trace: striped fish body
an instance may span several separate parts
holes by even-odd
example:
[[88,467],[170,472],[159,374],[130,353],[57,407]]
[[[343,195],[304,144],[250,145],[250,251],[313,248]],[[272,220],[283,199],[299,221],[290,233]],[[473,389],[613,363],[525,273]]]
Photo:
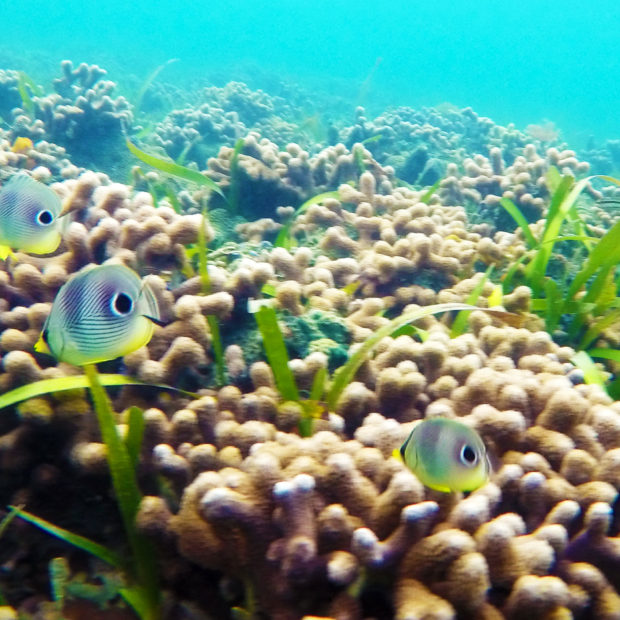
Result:
[[59,360],[78,365],[107,361],[127,354],[147,344],[153,334],[153,322],[159,321],[159,309],[152,290],[140,280],[139,276],[126,266],[111,264],[87,267],[72,276],[59,290],[43,329],[37,350],[44,351],[44,342],[50,353]]
[[13,175],[0,191],[0,245],[12,249],[34,254],[46,254],[55,251],[62,240],[58,218],[62,209],[60,199],[52,189],[23,173]]

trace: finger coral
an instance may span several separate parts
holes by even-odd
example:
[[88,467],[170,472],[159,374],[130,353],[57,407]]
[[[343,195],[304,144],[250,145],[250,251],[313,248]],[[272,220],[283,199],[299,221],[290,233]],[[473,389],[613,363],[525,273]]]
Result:
[[[14,122],[39,141],[23,154],[12,150],[8,130],[0,129],[0,177],[24,169],[51,186],[70,215],[57,253],[44,257],[18,253],[0,267],[0,393],[39,381],[81,374],[81,369],[57,362],[33,349],[59,288],[87,264],[121,263],[139,272],[157,300],[161,316],[148,343],[120,359],[106,362],[101,372],[122,373],[148,384],[108,388],[118,431],[131,456],[143,496],[135,524],[157,551],[161,586],[174,618],[182,607],[200,613],[286,619],[309,618],[616,618],[620,612],[618,526],[614,513],[620,488],[620,406],[599,385],[585,384],[562,323],[550,334],[530,312],[540,308],[539,293],[525,285],[500,295],[496,283],[529,250],[522,233],[508,226],[498,200],[510,197],[527,215],[534,234],[542,230],[551,192],[548,183],[550,165],[577,176],[588,166],[555,140],[499,126],[471,111],[397,108],[372,120],[358,107],[353,125],[333,127],[333,140],[307,146],[287,137],[300,128],[283,119],[292,105],[239,83],[205,89],[198,105],[183,104],[158,125],[149,139],[173,157],[187,157],[221,186],[226,200],[157,173],[133,171],[134,187],[85,168],[68,136],[104,132],[116,139],[133,112],[96,65],[63,63],[55,94],[35,97],[35,119],[18,112]],[[122,531],[110,485],[107,451],[85,391],[76,389],[39,395],[3,410],[0,441],[1,486],[7,501],[118,549]],[[481,435],[491,462],[490,482],[467,495],[430,490],[394,455],[420,420],[437,417],[458,420]],[[11,529],[5,531],[4,571],[43,597],[41,581],[24,564],[41,564],[61,553]],[[273,308],[286,349],[278,366],[269,363],[253,311],[263,303]],[[436,303],[467,302],[478,305],[455,330],[453,313],[434,314],[389,333],[392,319]],[[344,366],[361,352],[363,359],[332,402],[327,397]],[[0,91],[14,107],[17,75],[0,71]],[[283,375],[293,382],[295,390],[282,390]],[[436,192],[413,186],[437,183]]]

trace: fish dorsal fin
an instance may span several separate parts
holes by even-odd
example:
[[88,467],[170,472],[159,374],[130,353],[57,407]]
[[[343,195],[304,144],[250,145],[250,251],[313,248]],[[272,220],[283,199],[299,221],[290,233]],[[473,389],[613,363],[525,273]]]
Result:
[[13,189],[22,187],[34,184],[36,182],[34,179],[24,172],[19,172],[11,177],[8,181],[3,187],[7,187]]

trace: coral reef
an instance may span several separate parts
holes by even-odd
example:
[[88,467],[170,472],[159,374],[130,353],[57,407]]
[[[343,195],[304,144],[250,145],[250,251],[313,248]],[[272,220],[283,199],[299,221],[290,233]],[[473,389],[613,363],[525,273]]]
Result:
[[[9,136],[11,141],[20,136],[30,137],[34,142],[45,141],[62,147],[70,152],[72,161],[77,165],[99,169],[115,174],[122,174],[127,168],[128,156],[123,157],[126,161],[119,164],[118,160],[124,153],[123,127],[131,125],[133,118],[129,102],[122,96],[113,97],[116,85],[113,81],[101,79],[108,73],[98,66],[82,63],[75,68],[69,60],[61,62],[62,77],[55,79],[53,83],[54,93],[33,96],[31,102],[32,110],[27,110],[21,100],[11,110],[12,120]],[[10,93],[17,89],[17,77],[14,72],[6,72],[2,87]],[[8,94],[2,97],[8,107],[16,97],[9,98]]]
[[307,144],[308,148],[317,149],[317,143],[325,142],[324,129],[319,115],[309,116],[302,109],[307,96],[287,91],[286,97],[268,94],[261,90],[250,90],[246,84],[239,82],[230,82],[222,87],[211,86],[201,89],[194,101],[183,108],[173,110],[155,127],[152,143],[162,148],[174,160],[182,156],[186,162],[192,161],[202,169],[209,157],[216,156],[222,146],[233,147],[236,140],[254,132],[274,143],[281,145],[295,142]]
[[394,167],[397,177],[409,183],[431,185],[444,176],[447,162],[460,163],[472,154],[487,154],[492,148],[501,148],[506,159],[516,158],[527,144],[532,144],[539,149],[562,146],[555,136],[543,135],[530,126],[523,133],[511,125],[504,127],[495,124],[491,119],[479,116],[470,108],[459,109],[448,104],[431,108],[414,109],[400,106],[369,121],[362,107],[356,108],[356,123],[340,130],[340,138],[350,148],[357,142],[369,142],[368,146],[379,163]]
[[554,166],[562,172],[575,176],[589,172],[589,163],[577,161],[575,152],[571,150],[560,151],[554,147],[547,149],[545,157],[539,155],[533,144],[528,144],[509,166],[505,166],[503,150],[498,147],[492,147],[489,151],[489,158],[479,154],[472,158],[466,158],[463,163],[465,172],[461,176],[454,162],[447,166],[447,175],[441,182],[443,204],[475,204],[479,210],[477,219],[488,224],[494,223],[499,230],[512,230],[515,222],[499,206],[500,198],[507,198],[513,201],[530,222],[534,222],[543,217],[547,197],[549,193],[545,176],[550,166]]
[[[615,618],[620,614],[618,524],[613,515],[620,487],[620,405],[573,365],[574,349],[556,343],[531,314],[532,289],[520,286],[500,299],[504,307],[522,318],[511,323],[481,310],[468,314],[465,333],[451,333],[452,317],[428,317],[379,341],[331,408],[315,388],[315,377],[333,373],[393,316],[435,303],[463,302],[478,290],[477,303],[484,309],[495,287],[482,273],[489,264],[501,271],[526,251],[523,236],[499,216],[498,199],[509,196],[527,213],[533,230],[541,229],[550,197],[545,174],[551,165],[579,176],[589,165],[539,132],[538,142],[512,127],[502,128],[468,110],[395,110],[369,123],[360,110],[343,143],[310,150],[251,130],[286,115],[286,102],[234,84],[202,93],[211,102],[173,112],[155,131],[162,147],[175,157],[196,141],[186,155],[204,168],[209,145],[222,147],[208,162],[208,173],[230,194],[237,189],[237,211],[192,186],[165,198],[114,181],[104,173],[80,169],[61,147],[41,140],[26,153],[13,152],[7,134],[0,141],[2,177],[24,168],[51,186],[71,213],[59,250],[48,258],[18,253],[0,268],[0,391],[82,371],[32,351],[56,293],[70,275],[89,263],[122,262],[145,277],[157,298],[163,320],[146,346],[101,367],[156,385],[165,384],[194,394],[135,384],[109,390],[121,437],[128,433],[130,406],[143,410],[144,433],[136,472],[144,494],[136,526],[158,549],[167,618],[227,617],[233,607],[238,617],[303,618]],[[106,451],[86,392],[73,390],[37,396],[6,410],[0,423],[0,486],[4,500],[117,549],[122,530],[110,486]],[[420,418],[455,417],[479,432],[494,462],[490,482],[467,496],[428,490],[393,454]],[[53,117],[23,124],[55,141],[54,122],[77,135],[108,127],[117,138],[122,117],[131,120],[127,102],[113,98],[98,66],[64,64],[56,95],[34,99],[38,116],[46,109]],[[28,590],[48,598],[40,573],[51,558],[71,552],[74,565],[94,579],[97,571],[78,552],[41,544],[44,535],[24,536],[25,522],[5,530],[0,590],[7,585],[9,605],[28,608]],[[299,400],[282,397],[278,370],[267,363],[251,309],[256,301],[276,308]],[[17,77],[8,72],[0,76],[2,100],[10,101]],[[444,174],[448,173],[432,196],[400,182],[432,183]],[[596,238],[612,223],[593,211]],[[305,200],[325,191],[335,192],[294,213]],[[219,207],[210,224],[201,214],[206,203]],[[223,383],[216,374],[220,343],[225,365]],[[473,220],[469,203],[484,211],[484,222]],[[310,412],[313,417],[311,437],[300,432]],[[284,224],[288,243],[274,241]],[[399,142],[414,137],[406,151]],[[360,143],[380,133],[380,141]]]
[[[278,208],[290,206],[297,207],[307,199],[328,190],[334,190],[341,184],[355,179],[360,171],[355,152],[348,151],[343,144],[328,147],[312,156],[295,143],[289,143],[283,151],[276,144],[252,131],[244,140],[239,156],[235,156],[235,149],[226,147],[220,149],[218,156],[208,160],[209,175],[224,188],[229,188],[235,183],[240,198],[238,209],[247,219],[274,218]],[[388,182],[392,172],[391,168],[382,169],[372,158],[369,152],[358,145],[359,156],[362,160],[362,167],[373,167],[379,183]]]

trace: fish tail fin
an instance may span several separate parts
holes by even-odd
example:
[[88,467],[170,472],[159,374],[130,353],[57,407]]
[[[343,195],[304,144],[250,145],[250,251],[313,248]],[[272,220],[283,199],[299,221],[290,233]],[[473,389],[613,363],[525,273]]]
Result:
[[39,338],[35,344],[34,346],[34,350],[39,353],[51,354],[51,352],[45,340],[42,332]]
[[395,448],[392,452],[392,457],[401,462],[402,463],[404,463],[404,461],[403,457],[399,448]]

